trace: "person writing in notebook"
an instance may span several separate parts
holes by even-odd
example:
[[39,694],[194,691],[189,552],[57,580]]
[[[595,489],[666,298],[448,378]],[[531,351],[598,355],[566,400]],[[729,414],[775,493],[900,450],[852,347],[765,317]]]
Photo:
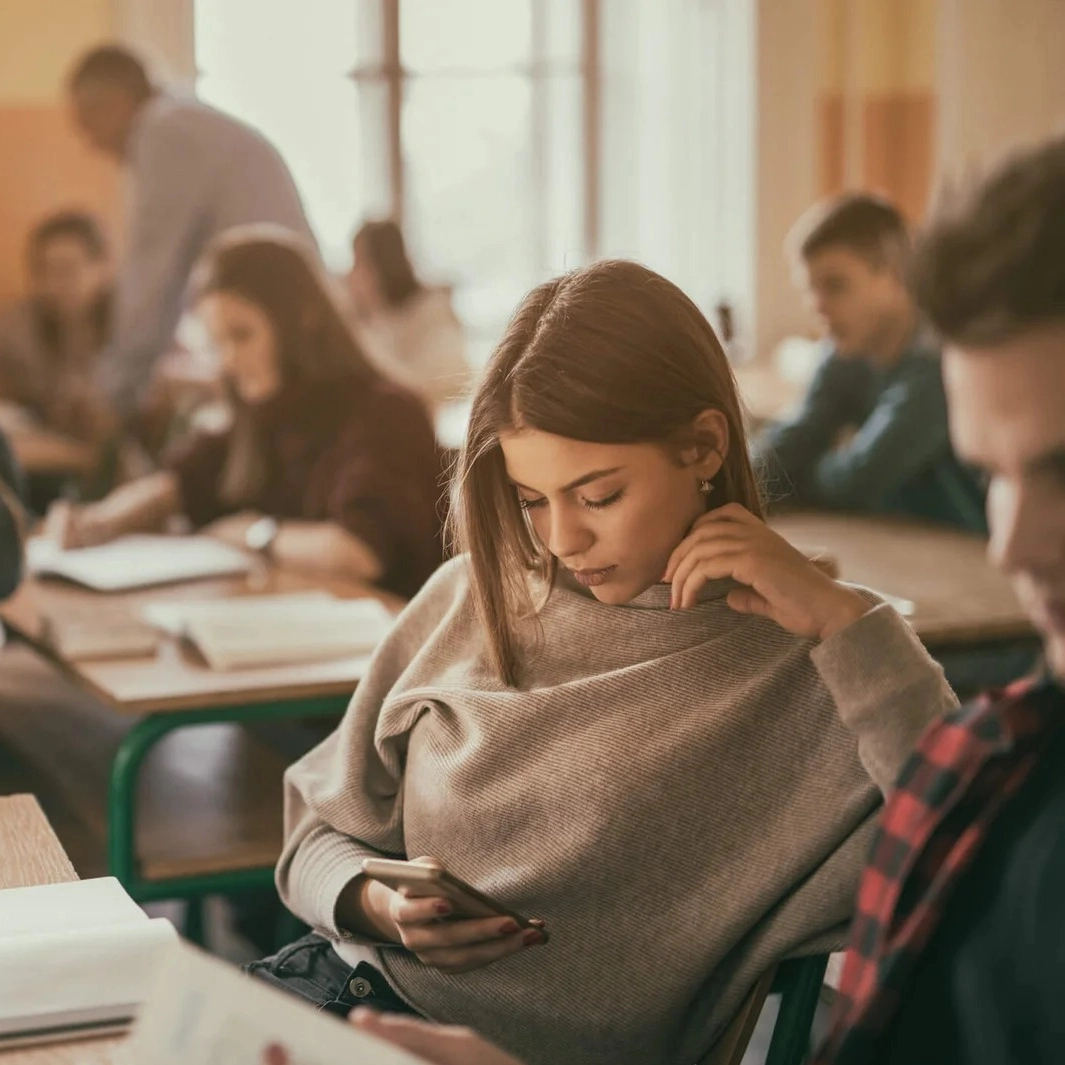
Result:
[[[457,481],[459,557],[442,566],[385,637],[338,730],[286,774],[286,840],[276,875],[283,900],[317,931],[250,968],[256,976],[341,1013],[362,1002],[475,1027],[535,1065],[675,1065],[703,1059],[753,984],[785,956],[829,948],[847,919],[877,805],[925,723],[956,704],[941,672],[900,617],[874,596],[836,583],[764,524],[729,363],[704,315],[674,284],[636,263],[608,260],[539,286],[521,303],[476,392]],[[548,934],[506,918],[438,920],[454,911],[443,898],[411,899],[362,874],[363,858],[428,856],[516,913],[544,920]]]
[[183,514],[193,527],[235,545],[263,552],[279,565],[373,582],[406,598],[416,592],[441,561],[440,495],[441,465],[432,425],[421,401],[373,368],[352,336],[315,256],[294,235],[266,226],[237,229],[218,239],[194,274],[194,303],[217,349],[231,400],[232,422],[224,432],[199,436],[162,471],[129,483],[99,502],[78,506],[60,502],[50,510],[45,528],[66,548],[101,544],[129,532],[165,529],[171,519]]
[[795,418],[769,429],[755,444],[754,455],[763,472],[771,499],[782,504],[911,516],[984,533],[983,488],[977,476],[959,462],[950,444],[938,345],[923,323],[906,284],[911,242],[905,223],[894,205],[867,194],[848,194],[814,208],[798,222],[790,239],[795,249],[795,269],[826,331],[829,349]]

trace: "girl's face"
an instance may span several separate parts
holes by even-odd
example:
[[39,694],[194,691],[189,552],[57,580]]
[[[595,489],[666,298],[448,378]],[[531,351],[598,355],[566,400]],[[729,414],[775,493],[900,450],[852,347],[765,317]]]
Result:
[[102,258],[95,256],[83,241],[73,236],[57,235],[40,246],[33,257],[30,279],[34,296],[51,306],[61,315],[71,317],[87,313],[108,284],[108,265]]
[[706,510],[706,497],[700,490],[700,480],[713,477],[721,467],[723,450],[698,459],[696,452],[673,455],[657,443],[605,444],[573,440],[530,428],[501,435],[505,466],[534,533],[552,555],[602,603],[625,604],[662,580],[668,560],[695,520]]
[[253,405],[267,401],[279,392],[282,384],[279,356],[274,330],[266,313],[255,304],[233,293],[215,292],[207,295],[200,302],[198,310],[220,359],[222,371],[232,382],[243,402]]

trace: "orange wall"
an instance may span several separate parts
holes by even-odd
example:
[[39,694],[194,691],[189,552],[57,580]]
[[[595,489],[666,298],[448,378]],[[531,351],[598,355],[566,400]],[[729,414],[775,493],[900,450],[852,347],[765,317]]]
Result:
[[934,180],[936,124],[936,3],[932,0],[821,0],[819,24],[818,98],[819,186],[821,195],[829,195],[850,187],[861,187],[890,196],[913,220],[923,216]]
[[0,145],[4,146],[0,173],[0,302],[19,294],[22,284],[22,256],[26,234],[41,216],[56,209],[75,206],[97,211],[113,233],[118,211],[118,168],[81,145],[71,129],[62,98],[62,83],[67,69],[81,51],[114,33],[111,0],[2,0],[0,7]]

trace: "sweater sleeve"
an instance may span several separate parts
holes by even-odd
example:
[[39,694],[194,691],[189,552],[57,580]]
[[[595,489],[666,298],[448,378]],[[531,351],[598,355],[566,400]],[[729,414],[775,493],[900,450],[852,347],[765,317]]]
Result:
[[229,447],[228,433],[203,433],[193,438],[167,465],[178,480],[182,511],[194,528],[198,529],[224,516],[227,508],[220,497],[219,486]]
[[842,721],[858,738],[859,757],[873,781],[885,795],[892,789],[902,767],[928,723],[957,708],[958,700],[946,681],[942,667],[931,658],[910,626],[889,605],[881,603],[855,622],[812,649],[811,658],[833,698]]
[[402,798],[405,757],[409,733],[421,712],[415,701],[408,711],[382,723],[381,708],[402,684],[402,677],[418,651],[429,639],[467,587],[465,561],[460,559],[443,566],[406,610],[375,655],[337,730],[286,771],[284,785],[284,846],[275,875],[279,893],[290,910],[330,938],[355,938],[348,932],[337,927],[335,909],[342,890],[359,872],[362,858],[383,855],[405,857]]

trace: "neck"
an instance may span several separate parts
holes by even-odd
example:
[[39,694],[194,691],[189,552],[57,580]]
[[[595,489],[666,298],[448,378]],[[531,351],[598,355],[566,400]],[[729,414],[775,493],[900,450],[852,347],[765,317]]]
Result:
[[917,327],[917,312],[912,306],[908,306],[897,315],[888,320],[877,336],[869,346],[868,353],[869,358],[878,365],[885,367],[891,367],[899,361],[906,349]]

